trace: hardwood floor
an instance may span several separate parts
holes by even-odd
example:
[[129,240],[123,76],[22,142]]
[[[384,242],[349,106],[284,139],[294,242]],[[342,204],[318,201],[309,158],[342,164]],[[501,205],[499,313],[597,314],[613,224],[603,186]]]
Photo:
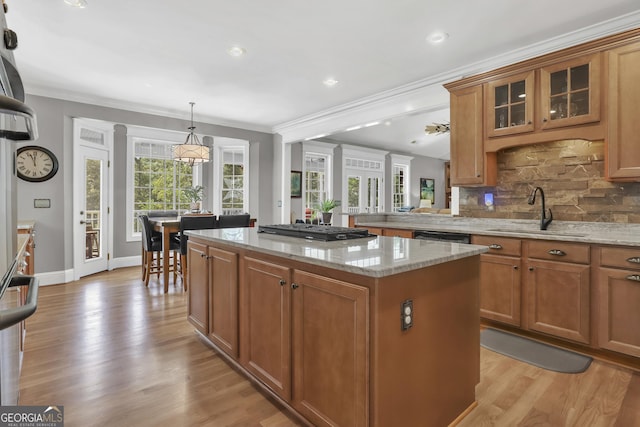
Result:
[[[20,405],[64,405],[66,426],[253,426],[284,427],[301,425],[295,419],[229,366],[199,339],[186,319],[186,295],[180,286],[170,285],[168,294],[163,294],[163,286],[154,279],[146,289],[140,279],[140,267],[134,267],[97,274],[72,283],[41,288],[37,313],[29,319],[21,385]],[[477,388],[478,406],[458,425],[463,426],[640,426],[640,375],[596,360],[585,373],[574,375],[551,372],[481,349],[481,381]]]

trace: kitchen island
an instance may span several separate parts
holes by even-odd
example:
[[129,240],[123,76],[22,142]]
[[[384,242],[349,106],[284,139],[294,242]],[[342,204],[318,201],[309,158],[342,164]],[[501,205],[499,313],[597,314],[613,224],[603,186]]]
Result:
[[374,426],[406,425],[439,426],[454,424],[476,405],[475,387],[479,380],[479,310],[478,293],[480,254],[488,250],[482,246],[422,241],[395,237],[371,237],[331,242],[322,242],[260,233],[254,228],[188,231],[189,319],[201,336],[232,364],[306,423],[315,425]]

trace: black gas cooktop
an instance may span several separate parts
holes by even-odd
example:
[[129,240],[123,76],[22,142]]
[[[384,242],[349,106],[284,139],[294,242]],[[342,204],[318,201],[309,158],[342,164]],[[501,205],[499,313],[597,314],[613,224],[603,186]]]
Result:
[[313,240],[330,241],[343,240],[368,237],[376,235],[369,234],[368,230],[364,229],[318,225],[314,225],[297,223],[293,224],[260,225],[257,232],[272,234],[295,237]]

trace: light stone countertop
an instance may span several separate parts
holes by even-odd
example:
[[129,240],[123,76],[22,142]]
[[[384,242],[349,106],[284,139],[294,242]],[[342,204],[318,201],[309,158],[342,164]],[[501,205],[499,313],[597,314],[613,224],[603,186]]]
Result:
[[362,226],[422,230],[446,231],[470,234],[574,242],[591,244],[618,245],[640,247],[640,224],[607,223],[603,222],[554,221],[549,225],[548,230],[540,230],[540,220],[495,219],[456,217],[445,215],[399,213],[385,213],[383,214],[357,214],[355,224]]
[[258,233],[258,228],[229,228],[222,229],[186,231],[188,235],[231,246],[277,256],[289,259],[362,275],[379,278],[426,267],[480,254],[488,250],[485,246],[429,241],[382,236],[326,242],[274,235],[265,233]]

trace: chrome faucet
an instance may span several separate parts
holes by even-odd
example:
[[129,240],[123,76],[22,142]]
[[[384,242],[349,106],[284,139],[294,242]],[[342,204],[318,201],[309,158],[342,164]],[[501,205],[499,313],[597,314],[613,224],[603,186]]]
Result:
[[536,192],[539,191],[541,196],[541,203],[542,213],[541,217],[540,230],[546,230],[549,225],[552,221],[553,218],[552,213],[550,208],[549,211],[549,218],[546,217],[545,202],[545,198],[544,193],[541,187],[535,187],[529,196],[528,201],[529,206],[535,203]]

